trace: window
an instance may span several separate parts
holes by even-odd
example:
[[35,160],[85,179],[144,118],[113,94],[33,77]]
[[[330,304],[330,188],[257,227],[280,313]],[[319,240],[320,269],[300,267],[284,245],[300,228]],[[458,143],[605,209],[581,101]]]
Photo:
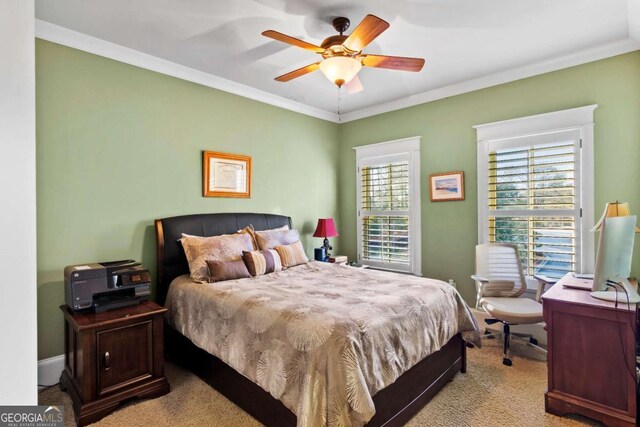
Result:
[[[589,231],[593,224],[593,198],[592,115],[595,105],[577,109],[475,127],[478,131],[479,239],[481,243],[509,243],[517,245],[525,274],[531,276],[538,274],[559,278],[571,271],[591,272],[593,268],[593,234]],[[490,138],[482,139],[481,134]]]
[[374,267],[420,274],[420,228],[419,147],[420,141],[419,137],[415,137],[356,148],[358,193],[357,197],[358,233],[358,259],[360,263]]
[[518,245],[525,275],[540,274],[558,278],[577,268],[578,242],[580,215],[579,181],[575,178],[579,157],[579,133],[575,130],[512,140],[507,140],[490,144],[488,166],[488,191],[486,195],[489,206],[488,230],[490,243],[512,243]]

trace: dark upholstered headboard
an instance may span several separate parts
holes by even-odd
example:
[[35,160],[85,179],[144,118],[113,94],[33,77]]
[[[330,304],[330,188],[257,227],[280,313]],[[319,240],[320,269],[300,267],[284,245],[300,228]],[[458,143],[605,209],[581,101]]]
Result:
[[182,246],[179,241],[182,233],[206,237],[225,234],[232,234],[251,224],[258,231],[280,227],[286,225],[292,228],[291,218],[287,216],[255,213],[214,213],[179,216],[155,220],[157,273],[156,282],[156,299],[159,304],[164,304],[168,289],[172,280],[180,275],[189,273],[188,264]]

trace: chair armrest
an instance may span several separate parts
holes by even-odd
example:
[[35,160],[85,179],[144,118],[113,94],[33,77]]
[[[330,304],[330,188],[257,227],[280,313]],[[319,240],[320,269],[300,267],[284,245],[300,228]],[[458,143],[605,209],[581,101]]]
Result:
[[476,283],[476,301],[475,308],[479,310],[480,306],[479,304],[483,293],[484,287],[488,282],[489,284],[489,279],[476,275],[472,275],[471,277]]
[[545,291],[547,285],[551,285],[555,284],[558,280],[558,279],[551,278],[547,276],[541,275],[534,275],[534,277],[538,282],[538,289],[536,293],[536,301],[539,302],[541,301],[541,297]]

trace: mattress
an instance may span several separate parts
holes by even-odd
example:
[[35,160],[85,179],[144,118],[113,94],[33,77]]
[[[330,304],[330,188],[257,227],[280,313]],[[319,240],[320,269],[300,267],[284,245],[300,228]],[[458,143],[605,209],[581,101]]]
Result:
[[478,342],[478,328],[469,308],[454,288],[443,282],[414,276],[318,262],[312,262],[278,272],[251,278],[206,284],[195,282],[186,275],[176,278],[169,287],[166,305],[168,323],[199,347],[220,359],[278,399],[297,416],[298,426],[336,425],[362,426],[376,414],[372,397],[424,358],[437,351],[457,333],[462,333],[464,338],[474,342]]

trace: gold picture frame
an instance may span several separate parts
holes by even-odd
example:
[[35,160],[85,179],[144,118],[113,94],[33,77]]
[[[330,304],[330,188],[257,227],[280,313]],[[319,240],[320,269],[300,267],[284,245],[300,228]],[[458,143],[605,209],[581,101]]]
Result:
[[464,171],[455,171],[453,172],[439,173],[430,175],[430,198],[432,202],[449,201],[459,201],[465,199],[464,192]]
[[203,151],[203,197],[216,197],[247,198],[251,198],[251,164],[252,158],[249,156],[211,151]]

